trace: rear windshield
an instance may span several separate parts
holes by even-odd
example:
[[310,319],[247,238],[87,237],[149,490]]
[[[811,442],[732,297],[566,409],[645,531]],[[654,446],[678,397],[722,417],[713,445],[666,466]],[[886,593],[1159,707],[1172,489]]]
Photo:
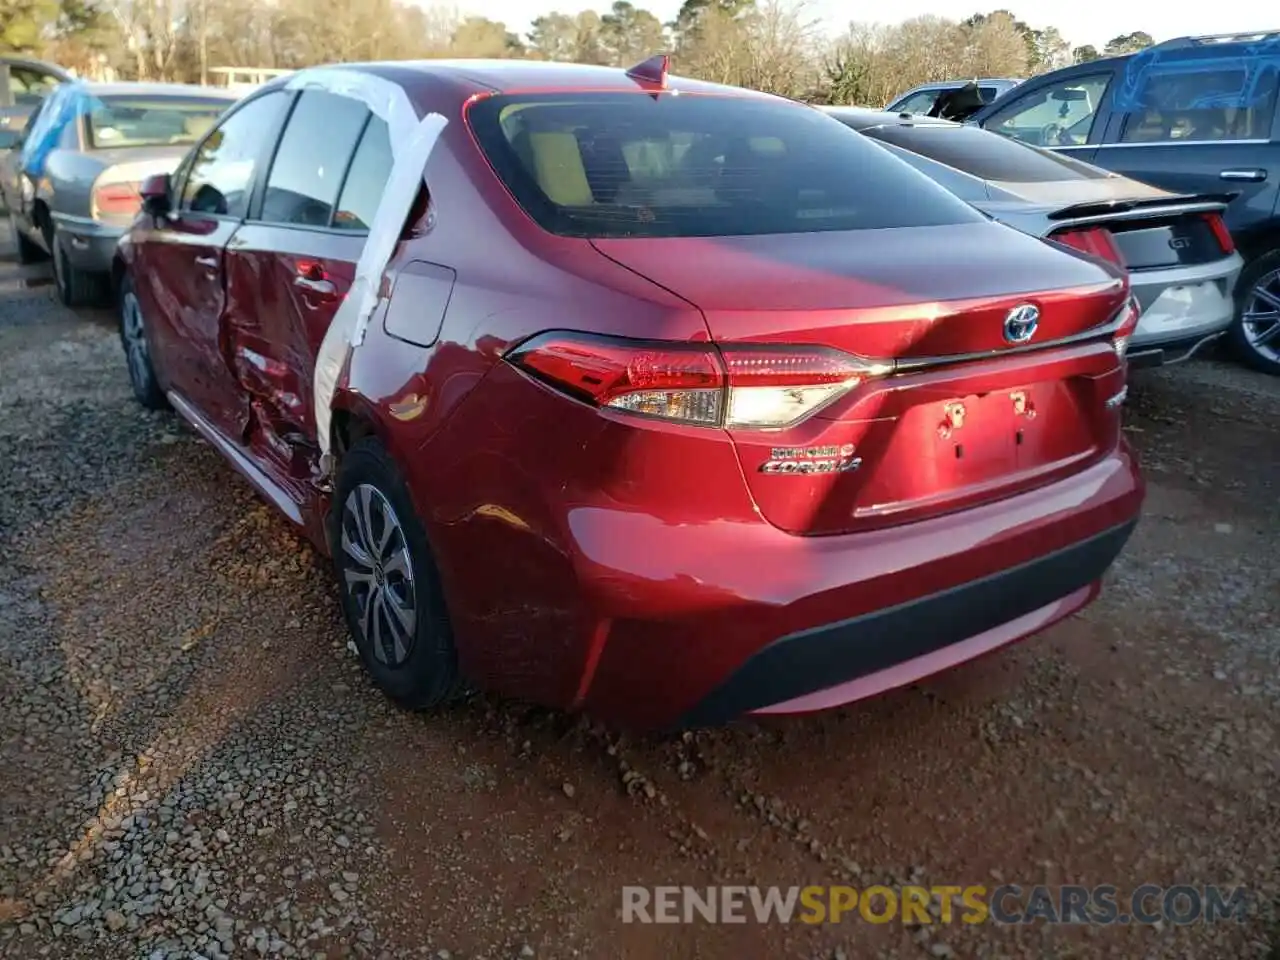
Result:
[[865,135],[900,147],[984,180],[1021,183],[1103,179],[1111,174],[1050,151],[1039,149],[975,127],[935,124],[931,125],[892,125],[862,129]]
[[194,144],[207,132],[231,103],[225,100],[189,99],[174,97],[153,97],[105,96],[95,100],[86,118],[89,141],[94,148],[107,148]]
[[820,111],[791,103],[735,97],[632,93],[495,96],[472,104],[467,118],[494,168],[526,212],[548,232],[577,237],[695,237],[800,233],[950,224],[982,220],[979,214],[903,162],[876,147]]

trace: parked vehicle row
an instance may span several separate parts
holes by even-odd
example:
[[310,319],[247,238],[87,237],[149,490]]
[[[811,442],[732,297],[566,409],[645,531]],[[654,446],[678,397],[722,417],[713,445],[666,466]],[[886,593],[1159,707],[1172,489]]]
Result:
[[57,292],[64,303],[73,306],[94,302],[106,293],[117,242],[140,209],[139,184],[152,173],[171,171],[192,145],[202,138],[236,97],[232,93],[187,85],[167,84],[65,82],[40,102],[15,146],[0,159],[0,184],[22,262],[51,257]]
[[[402,705],[438,706],[469,684],[638,727],[717,724],[743,714],[818,710],[912,681],[1040,630],[1086,605],[1136,524],[1144,486],[1120,430],[1128,348],[1139,314],[1125,270],[1088,250],[1047,242],[989,218],[880,146],[818,110],[760,93],[668,76],[665,57],[630,69],[512,61],[349,65],[272,81],[228,110],[176,168],[143,184],[144,211],[118,245],[121,335],[135,394],[147,407],[173,406],[331,559],[349,629],[372,677]],[[350,288],[364,249],[394,244],[373,316],[331,397],[332,435],[319,437],[313,383],[318,348]],[[411,209],[380,210],[404,143],[353,89],[392,84],[418,114],[447,117]],[[370,224],[394,221],[394,234],[370,236]]]
[[1178,194],[1224,194],[1230,197],[1224,219],[1245,262],[1235,293],[1238,321],[1228,335],[1239,358],[1264,371],[1280,375],[1280,113],[1276,109],[1280,71],[1280,30],[1259,33],[1179,38],[1131,55],[1092,61],[1039,76],[1014,87],[989,104],[975,108],[966,120],[987,130],[1050,149]]
[[994,218],[1033,235],[1100,255],[1128,270],[1132,288],[1143,312],[1129,345],[1130,365],[1179,361],[1190,357],[1228,332],[1235,313],[1232,294],[1243,263],[1222,218],[1228,200],[1220,196],[1182,196],[1142,184],[1075,159],[948,121],[853,108],[826,108],[841,122],[873,139],[960,197]]

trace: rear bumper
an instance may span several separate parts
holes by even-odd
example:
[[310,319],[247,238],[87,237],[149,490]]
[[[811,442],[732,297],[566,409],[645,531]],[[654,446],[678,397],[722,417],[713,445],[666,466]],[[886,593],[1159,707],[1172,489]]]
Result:
[[[998,502],[906,525],[844,536],[794,537],[762,524],[638,526],[634,514],[595,512],[589,532],[579,523],[579,586],[593,610],[596,638],[575,705],[607,721],[648,728],[715,725],[749,712],[800,712],[831,707],[902,685],[1045,628],[1085,605],[1134,528],[1143,496],[1143,483],[1130,453],[1124,445],[1097,464],[1062,481]],[[639,544],[650,561],[640,567],[635,559]]]
[[756,653],[683,718],[682,726],[717,725],[747,712],[778,713],[806,712],[840,705],[909,683],[1040,630],[1085,606],[1097,593],[1097,583],[1119,554],[1136,525],[1136,519],[1030,562],[882,611],[784,636]]
[[91,273],[109,273],[119,239],[126,231],[126,227],[99,223],[88,219],[58,214],[53,214],[62,240],[61,245],[71,266],[78,270]]
[[1211,264],[1130,273],[1131,287],[1143,310],[1138,326],[1130,340],[1130,356],[1173,345],[1165,362],[1184,358],[1191,346],[1221,334],[1230,326],[1234,312],[1234,288],[1244,262],[1238,253]]

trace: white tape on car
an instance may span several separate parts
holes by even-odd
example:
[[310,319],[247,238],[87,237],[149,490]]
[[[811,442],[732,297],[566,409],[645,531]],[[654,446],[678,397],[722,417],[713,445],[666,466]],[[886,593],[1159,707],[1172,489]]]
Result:
[[286,84],[291,89],[312,87],[361,101],[387,125],[393,158],[392,168],[357,265],[352,286],[340,305],[317,353],[313,382],[317,439],[321,447],[323,473],[329,469],[331,406],[336,385],[350,352],[362,342],[369,319],[378,302],[381,280],[424,179],[427,161],[448,120],[435,112],[420,119],[404,88],[382,78],[348,69],[325,67],[300,70]]

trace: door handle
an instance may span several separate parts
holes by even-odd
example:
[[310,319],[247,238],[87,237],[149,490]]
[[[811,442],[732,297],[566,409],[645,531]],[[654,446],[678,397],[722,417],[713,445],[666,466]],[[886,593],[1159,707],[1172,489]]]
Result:
[[328,275],[322,263],[311,260],[298,260],[295,265],[295,272],[294,285],[311,293],[321,300],[332,300],[337,298],[337,289],[333,282],[328,279]]
[[1266,170],[1257,168],[1247,169],[1240,169],[1234,168],[1222,170],[1219,175],[1220,179],[1228,181],[1261,182],[1266,180],[1267,176]]
[[294,285],[315,294],[319,299],[330,300],[337,298],[337,290],[334,284],[326,279],[315,279],[304,276],[297,276],[294,281]]
[[205,257],[196,257],[195,260],[196,265],[212,270],[216,270],[220,264],[216,257]]

